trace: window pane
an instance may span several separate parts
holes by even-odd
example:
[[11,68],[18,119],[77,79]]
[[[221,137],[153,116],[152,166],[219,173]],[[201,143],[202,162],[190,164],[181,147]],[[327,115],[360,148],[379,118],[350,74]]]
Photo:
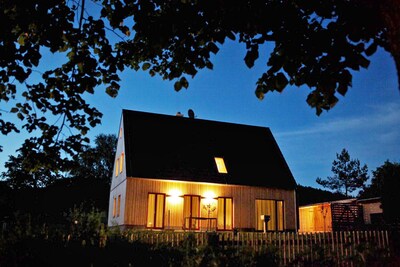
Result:
[[120,210],[121,206],[120,208],[121,204],[121,195],[118,195],[117,208],[117,216],[120,216]]
[[232,230],[233,228],[233,202],[232,198],[226,198],[225,201],[225,210],[226,208],[225,215],[225,224],[226,222],[225,229],[228,230]]
[[117,216],[116,215],[116,199],[117,198],[113,197],[113,217]]
[[[184,224],[185,228],[189,229],[198,229],[199,225],[199,224],[198,220],[192,220],[188,219],[191,217],[198,217],[200,214],[200,196],[196,196],[186,195],[184,197],[184,209],[183,214],[184,218]],[[191,225],[190,226],[190,221],[191,221]]]
[[165,195],[159,194],[157,195],[156,212],[156,223],[155,227],[158,228],[163,228],[164,210]]
[[115,166],[115,176],[118,176],[119,170],[119,158],[117,158]]
[[214,158],[216,163],[217,167],[219,173],[227,173],[227,170],[225,164],[224,159],[220,157],[216,157]]
[[[193,217],[199,217],[200,213],[200,197],[198,196],[192,196],[192,211],[191,213]],[[198,229],[199,227],[199,222],[198,220],[194,220],[192,226],[192,228]]]
[[277,217],[278,229],[279,231],[283,231],[284,229],[284,205],[283,201],[277,201]]
[[225,211],[225,203],[224,198],[218,198],[218,204],[217,221],[217,225],[218,229],[224,229],[225,227],[224,223]]
[[154,227],[155,209],[156,194],[155,196],[155,194],[149,194],[148,197],[148,205],[147,222],[147,227],[152,228]]
[[223,230],[231,230],[233,227],[233,203],[232,198],[228,198],[222,197],[218,199],[218,208],[217,225],[218,229]]
[[266,208],[267,206],[266,213],[264,214],[270,215],[270,219],[268,223],[267,224],[267,230],[277,230],[276,223],[276,202],[273,200],[266,200]]
[[119,171],[121,174],[123,170],[124,157],[124,153],[122,153],[120,158]]
[[163,194],[158,194],[150,193],[148,196],[148,204],[147,227],[150,228],[163,228],[164,226],[164,217],[165,199],[165,195]]
[[276,230],[276,201],[274,200],[256,200],[256,230],[263,230],[263,221],[261,221],[261,215],[269,215],[270,219],[267,224],[267,230]]

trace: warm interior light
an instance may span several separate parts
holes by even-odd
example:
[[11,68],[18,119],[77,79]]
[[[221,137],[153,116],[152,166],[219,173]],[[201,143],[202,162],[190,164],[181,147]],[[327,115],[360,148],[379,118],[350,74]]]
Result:
[[228,173],[225,165],[224,159],[220,157],[216,157],[214,158],[216,163],[217,167],[219,173]]
[[168,194],[168,201],[172,204],[176,204],[182,201],[181,195],[182,197],[182,192],[177,189],[172,189]]
[[214,192],[210,191],[208,191],[204,193],[204,204],[213,204],[213,203],[215,200],[215,196]]

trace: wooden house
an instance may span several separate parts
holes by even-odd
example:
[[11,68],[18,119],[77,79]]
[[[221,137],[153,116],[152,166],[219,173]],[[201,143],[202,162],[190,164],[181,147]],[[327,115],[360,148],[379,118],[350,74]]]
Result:
[[267,231],[295,230],[297,226],[295,180],[269,128],[166,115],[135,111],[123,110],[120,125],[115,163],[110,192],[108,225],[133,228],[191,230],[231,230],[235,229],[264,230],[261,215],[268,215]]
[[329,232],[339,230],[353,230],[359,228],[364,224],[363,215],[363,207],[359,204],[358,204],[356,199],[345,199],[336,201],[312,204],[299,207],[299,232]]

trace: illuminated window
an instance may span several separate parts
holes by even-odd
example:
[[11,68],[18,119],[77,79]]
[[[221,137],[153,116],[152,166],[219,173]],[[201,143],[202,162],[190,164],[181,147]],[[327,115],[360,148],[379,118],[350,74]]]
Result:
[[122,138],[122,128],[121,126],[119,133],[119,138]]
[[119,172],[119,164],[120,166],[119,160],[121,159],[117,158],[115,166],[115,176],[118,176]]
[[121,195],[118,195],[117,208],[116,216],[119,217],[120,215],[121,201]]
[[123,170],[124,157],[124,155],[123,151],[120,158],[119,171],[121,174]]
[[216,157],[214,158],[216,163],[217,167],[219,173],[228,173],[225,165],[224,159],[220,157]]
[[160,229],[164,228],[164,221],[165,199],[165,194],[157,193],[149,193],[148,196],[148,202],[147,223],[147,228],[156,228]]
[[232,230],[233,228],[233,199],[229,197],[218,197],[218,203],[217,226],[218,230]]
[[261,215],[269,215],[270,219],[267,223],[267,230],[272,231],[284,231],[284,202],[280,200],[264,200],[256,199],[256,230],[263,230],[263,223],[260,219]]
[[116,199],[117,198],[113,197],[113,213],[112,211],[113,214],[114,219],[116,215]]
[[195,229],[199,229],[199,224],[197,219],[190,219],[193,217],[199,217],[200,215],[200,196],[196,195],[184,195],[184,208],[183,212],[184,220],[184,226],[186,229],[190,229],[194,230]]

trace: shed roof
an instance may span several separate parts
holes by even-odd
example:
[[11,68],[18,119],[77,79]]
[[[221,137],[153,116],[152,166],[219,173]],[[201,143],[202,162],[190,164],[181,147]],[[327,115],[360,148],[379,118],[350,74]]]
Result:
[[[138,111],[123,110],[122,114],[123,118],[127,177],[134,177],[173,180],[202,182],[238,185],[260,186],[289,189],[294,189],[296,185],[294,178],[269,128],[183,117],[150,113]],[[214,158],[223,157],[228,173],[219,173]]]

